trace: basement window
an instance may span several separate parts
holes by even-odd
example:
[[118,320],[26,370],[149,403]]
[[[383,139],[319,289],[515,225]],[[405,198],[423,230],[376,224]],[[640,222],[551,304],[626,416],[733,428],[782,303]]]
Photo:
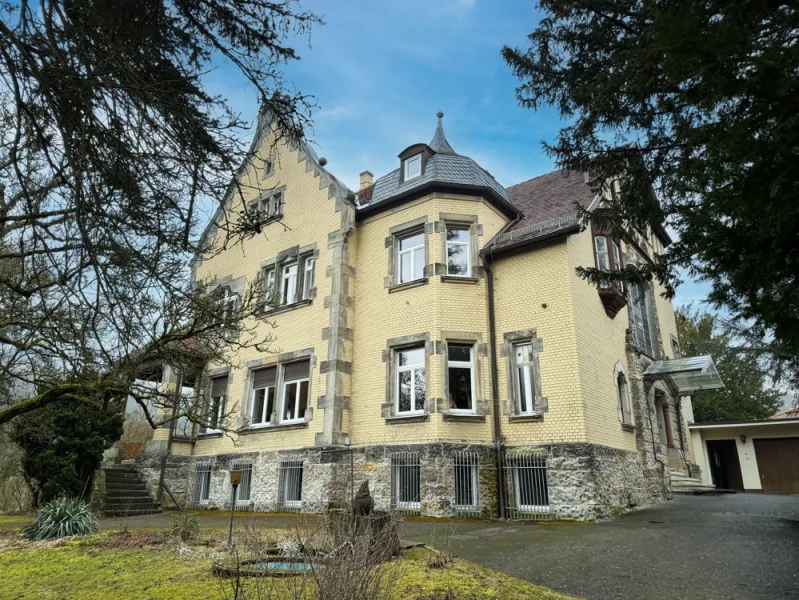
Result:
[[418,452],[402,452],[391,454],[391,507],[398,510],[411,512],[420,510],[420,464]]

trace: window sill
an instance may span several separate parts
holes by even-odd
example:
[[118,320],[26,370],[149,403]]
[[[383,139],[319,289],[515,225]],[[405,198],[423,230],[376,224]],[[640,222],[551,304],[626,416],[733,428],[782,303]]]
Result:
[[544,418],[543,414],[521,414],[517,415],[509,415],[508,419],[510,423],[539,422],[543,422]]
[[298,422],[284,423],[265,426],[252,426],[240,431],[238,435],[248,435],[269,432],[302,429],[307,428],[308,424],[307,420],[302,422]]
[[441,275],[440,279],[443,282],[449,283],[468,284],[478,284],[480,278],[474,277],[469,277],[446,275]]
[[287,312],[311,305],[314,299],[310,298],[308,299],[302,300],[288,305],[282,306],[273,310],[265,311],[265,316],[271,316]]
[[388,288],[388,292],[392,293],[425,285],[428,283],[428,279],[426,278],[419,279],[404,283],[394,285]]
[[445,412],[443,415],[443,420],[446,421],[471,422],[478,423],[487,421],[485,415],[480,415],[472,413],[460,413]]
[[219,438],[224,436],[224,432],[220,431],[215,431],[213,432],[199,433],[196,437],[197,440]]
[[397,424],[412,423],[425,422],[429,420],[429,414],[424,414],[402,415],[397,415],[385,418],[386,424]]
[[622,431],[629,432],[635,432],[635,428],[636,429],[634,425],[626,424],[622,423],[621,426]]

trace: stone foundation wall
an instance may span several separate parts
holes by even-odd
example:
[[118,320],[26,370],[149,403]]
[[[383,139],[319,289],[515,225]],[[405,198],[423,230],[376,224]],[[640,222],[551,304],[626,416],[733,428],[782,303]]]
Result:
[[[167,460],[164,481],[184,508],[187,504],[188,488],[194,457],[186,456],[170,455]],[[136,459],[136,468],[153,498],[157,498],[157,494],[163,455],[150,454],[139,454]],[[173,508],[174,506],[168,494],[164,493],[162,497],[163,508]]]
[[[205,509],[229,509],[231,498],[229,471],[234,460],[253,464],[249,503],[236,505],[242,509],[266,512],[285,510],[278,498],[281,461],[291,458],[303,460],[302,499],[300,505],[291,509],[306,513],[319,513],[331,508],[350,506],[351,493],[368,479],[376,510],[391,510],[391,460],[394,453],[417,453],[420,467],[420,506],[417,512],[424,516],[455,517],[462,513],[455,508],[455,454],[462,452],[474,453],[479,461],[479,510],[468,515],[489,518],[498,517],[495,449],[491,446],[442,443],[420,445],[380,446],[353,449],[339,448],[328,449],[308,448],[299,450],[228,454],[202,457],[175,456],[169,458],[166,479],[175,493],[192,506],[196,463],[210,463],[211,479],[208,502],[198,506]],[[536,449],[546,454],[547,478],[551,511],[555,518],[575,520],[599,519],[618,514],[630,508],[662,501],[667,496],[661,470],[648,468],[642,454],[586,443],[541,445]],[[157,485],[160,466],[160,457],[139,457],[136,465],[153,492]]]

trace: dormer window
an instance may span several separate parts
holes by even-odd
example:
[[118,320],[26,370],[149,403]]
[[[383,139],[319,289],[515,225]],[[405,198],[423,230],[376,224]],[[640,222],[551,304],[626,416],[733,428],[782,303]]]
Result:
[[404,167],[404,181],[420,176],[422,171],[422,155],[419,153],[405,160]]

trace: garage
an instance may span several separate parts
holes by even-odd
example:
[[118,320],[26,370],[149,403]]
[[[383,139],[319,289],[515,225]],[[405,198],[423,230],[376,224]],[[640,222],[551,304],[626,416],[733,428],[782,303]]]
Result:
[[746,492],[784,494],[799,493],[799,418],[794,417],[795,411],[785,411],[792,416],[786,419],[779,414],[770,419],[757,421],[702,423],[689,424],[694,455],[700,468],[703,484],[722,489],[733,489]]
[[799,493],[799,437],[790,438],[754,439],[754,445],[763,492],[782,493]]

